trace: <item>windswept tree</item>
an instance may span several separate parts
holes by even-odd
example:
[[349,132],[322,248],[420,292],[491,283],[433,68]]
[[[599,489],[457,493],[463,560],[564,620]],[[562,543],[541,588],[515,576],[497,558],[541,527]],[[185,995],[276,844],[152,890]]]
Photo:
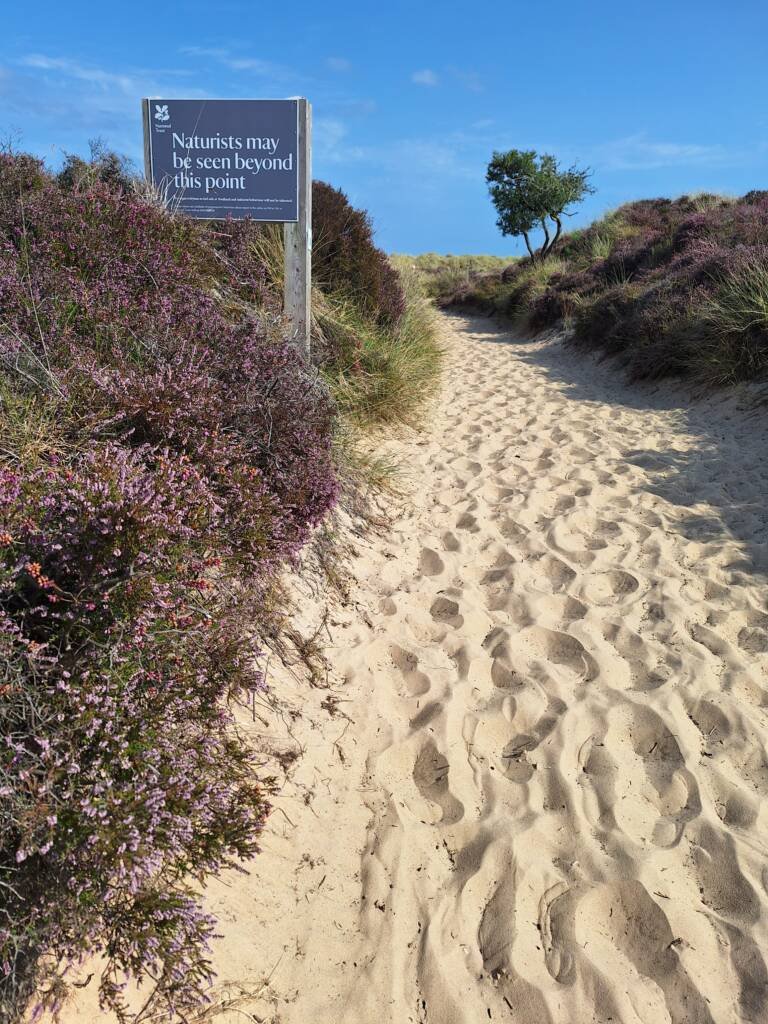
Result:
[[[503,235],[523,237],[532,261],[544,260],[561,235],[563,217],[569,215],[569,209],[595,190],[588,183],[590,171],[572,166],[566,170],[560,170],[557,159],[549,154],[538,155],[535,151],[510,150],[506,152],[495,152],[488,166],[486,178],[493,203],[498,213],[497,224]],[[543,244],[536,252],[531,245],[530,233],[539,228],[543,231]]]

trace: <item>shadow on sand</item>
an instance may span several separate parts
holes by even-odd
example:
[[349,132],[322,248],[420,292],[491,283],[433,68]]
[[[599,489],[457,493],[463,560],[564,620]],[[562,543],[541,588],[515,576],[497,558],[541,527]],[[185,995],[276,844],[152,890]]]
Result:
[[[471,333],[484,343],[528,346],[519,358],[540,368],[573,400],[589,405],[671,413],[675,430],[691,438],[688,450],[628,447],[622,456],[626,461],[647,471],[649,478],[644,488],[682,510],[678,528],[687,539],[703,544],[736,541],[742,556],[728,565],[735,582],[750,582],[738,576],[768,578],[768,410],[753,411],[743,408],[748,394],[730,392],[693,399],[682,382],[665,382],[655,385],[625,382],[621,368],[562,343],[562,335],[541,336],[537,345],[489,319],[465,315],[458,316]],[[705,514],[694,507],[702,503],[710,507]]]

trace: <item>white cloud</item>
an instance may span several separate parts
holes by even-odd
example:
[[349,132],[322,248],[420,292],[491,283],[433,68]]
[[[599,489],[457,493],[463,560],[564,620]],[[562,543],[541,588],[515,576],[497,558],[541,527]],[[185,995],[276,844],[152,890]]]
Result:
[[323,126],[317,147],[318,155],[323,163],[340,165],[361,164],[369,166],[371,174],[381,174],[392,180],[405,175],[411,183],[418,182],[421,186],[445,177],[475,182],[483,180],[484,165],[472,155],[470,140],[458,133],[438,139],[426,138],[401,138],[375,145],[356,144],[348,142],[346,129],[342,124],[322,122]]
[[227,48],[188,46],[180,49],[182,55],[213,60],[233,71],[250,73],[260,77],[267,78],[280,82],[297,78],[296,73],[289,68],[257,57],[241,56]]
[[416,84],[428,87],[436,87],[439,83],[439,77],[433,70],[427,69],[423,69],[412,72],[411,81]]
[[[33,125],[46,134],[45,150],[54,156],[62,150],[80,149],[88,138],[104,137],[109,146],[138,159],[141,155],[141,125],[139,99],[146,96],[174,96],[180,93],[179,79],[186,80],[186,74],[180,70],[131,68],[127,70],[108,70],[69,58],[33,53],[20,57],[6,75],[1,89],[6,117],[22,119],[25,126],[22,141],[28,137]],[[192,98],[202,95],[200,89],[185,82],[181,89],[183,95]]]
[[345,114],[366,117],[376,112],[379,108],[377,103],[373,100],[369,98],[355,98],[353,97],[343,98],[335,94],[324,104],[326,109],[331,109],[338,112],[344,112]]
[[220,60],[225,58],[229,55],[229,51],[223,48],[219,48],[192,46],[181,47],[179,52],[186,55],[198,57],[208,57]]
[[345,72],[351,70],[352,66],[351,62],[345,58],[339,57],[330,57],[326,59],[326,65],[330,70],[338,72]]
[[228,58],[224,62],[227,66],[233,70],[240,71],[249,71],[261,76],[272,77],[283,74],[284,70],[264,60],[257,58]]
[[639,170],[650,170],[667,167],[728,163],[734,159],[735,155],[722,146],[691,143],[662,142],[649,139],[644,134],[636,134],[597,145],[591,149],[588,160],[601,170],[608,171]]
[[480,75],[473,71],[467,71],[456,68],[451,68],[450,73],[463,87],[472,92],[479,93],[485,89]]
[[340,120],[331,118],[315,118],[313,124],[314,145],[319,153],[331,156],[347,136],[348,130],[345,124]]
[[136,94],[137,82],[133,77],[127,75],[108,72],[96,67],[88,67],[71,60],[60,58],[52,58],[38,54],[31,54],[20,59],[19,64],[25,67],[46,71],[58,72],[68,77],[100,86],[105,89],[117,89],[126,94]]

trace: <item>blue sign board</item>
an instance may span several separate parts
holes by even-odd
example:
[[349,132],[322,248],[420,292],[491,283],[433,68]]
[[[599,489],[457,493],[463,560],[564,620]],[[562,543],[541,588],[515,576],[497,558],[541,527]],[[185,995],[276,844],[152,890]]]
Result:
[[162,191],[168,205],[190,216],[203,219],[250,218],[258,221],[296,222],[298,218],[299,163],[298,100],[234,100],[144,99],[145,154],[148,178]]

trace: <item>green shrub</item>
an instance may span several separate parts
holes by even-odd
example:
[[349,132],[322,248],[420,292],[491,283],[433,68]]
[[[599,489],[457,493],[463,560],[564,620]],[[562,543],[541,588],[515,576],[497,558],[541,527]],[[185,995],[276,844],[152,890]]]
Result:
[[62,188],[69,190],[80,190],[88,188],[97,182],[105,184],[114,192],[130,193],[139,182],[137,170],[130,159],[108,150],[101,140],[91,140],[90,145],[90,159],[86,160],[75,154],[67,154],[62,168],[56,177]]

